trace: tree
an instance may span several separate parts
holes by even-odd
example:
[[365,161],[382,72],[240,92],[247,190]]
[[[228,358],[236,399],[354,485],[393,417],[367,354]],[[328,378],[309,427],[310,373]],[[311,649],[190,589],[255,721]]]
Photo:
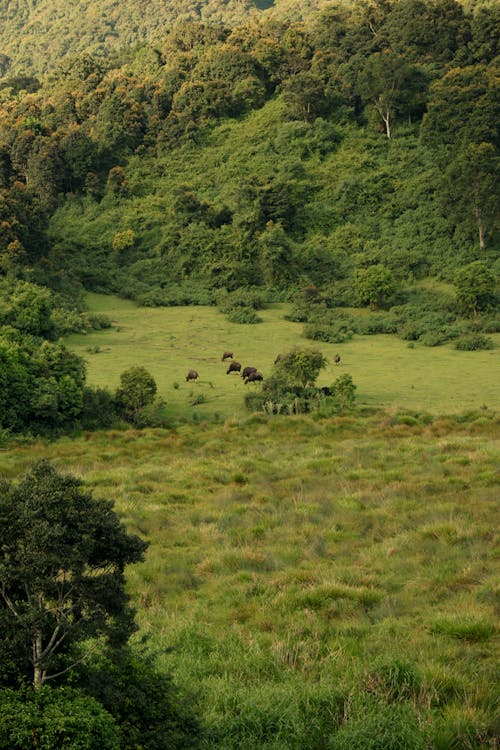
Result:
[[116,398],[119,405],[123,410],[124,416],[132,421],[136,421],[141,411],[147,406],[153,402],[157,389],[156,382],[150,373],[143,366],[133,366],[121,374],[120,379],[121,386],[117,391]]
[[498,176],[500,168],[500,159],[497,151],[492,144],[483,142],[478,144],[471,143],[457,151],[442,175],[440,199],[444,209],[456,224],[465,224],[471,233],[475,230],[479,248],[484,251],[488,238],[498,226],[500,217],[500,194]]
[[36,463],[18,484],[5,482],[0,485],[0,624],[4,637],[0,649],[3,678],[18,683],[30,678],[36,689],[74,668],[91,654],[84,647],[78,652],[77,647],[90,638],[103,637],[109,641],[125,643],[134,628],[133,617],[125,590],[124,565],[142,560],[148,544],[136,536],[128,534],[120,522],[110,501],[94,498],[82,489],[80,480],[70,475],[59,474],[47,461]]
[[355,279],[355,286],[358,299],[361,304],[369,304],[373,309],[377,309],[382,305],[386,303],[394,293],[396,289],[396,284],[391,272],[381,264],[379,264],[364,268],[358,269]]
[[358,77],[356,89],[364,103],[373,105],[384,125],[387,138],[390,139],[392,134],[391,127],[392,120],[396,114],[403,115],[419,114],[423,109],[423,98],[422,94],[426,91],[427,83],[421,71],[417,68],[411,65],[401,56],[389,51],[374,53],[367,59],[364,67]]
[[488,308],[494,300],[496,282],[494,274],[490,271],[484,263],[480,261],[476,261],[461,269],[456,273],[455,282],[457,289],[457,305],[462,312],[478,314],[478,311]]
[[322,352],[317,349],[303,349],[297,347],[282,356],[275,366],[275,373],[276,379],[280,379],[287,382],[291,387],[305,387],[308,382],[314,382],[319,374],[320,370],[326,366],[327,361]]

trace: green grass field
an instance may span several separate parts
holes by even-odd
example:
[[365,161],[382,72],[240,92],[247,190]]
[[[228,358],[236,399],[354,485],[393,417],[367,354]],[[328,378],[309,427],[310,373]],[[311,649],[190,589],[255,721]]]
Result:
[[[157,381],[159,394],[167,401],[169,411],[174,415],[196,411],[202,414],[220,413],[224,418],[244,415],[243,395],[249,389],[236,374],[228,375],[220,357],[225,350],[231,350],[242,366],[254,365],[265,374],[270,372],[276,355],[297,345],[317,346],[302,336],[302,325],[284,320],[285,305],[275,305],[260,313],[263,323],[255,325],[232,324],[214,307],[143,308],[132,302],[102,295],[89,294],[88,303],[92,311],[105,313],[113,320],[114,328],[85,335],[73,335],[67,338],[68,345],[88,360],[88,383],[113,388],[118,385],[120,373],[128,367],[139,364],[147,368]],[[419,345],[409,349],[407,342],[393,336],[357,336],[351,341],[341,345],[323,344],[319,345],[329,361],[328,367],[321,372],[318,385],[329,385],[340,373],[349,372],[357,386],[357,404],[392,410],[423,410],[435,414],[456,413],[485,407],[495,410],[500,407],[500,360],[497,349],[477,352],[457,352],[450,345],[430,348]],[[185,376],[190,367],[196,369],[201,377],[198,383],[186,383]],[[342,355],[342,365],[335,368],[332,358],[337,351]],[[193,407],[192,402],[202,394],[206,402]]]
[[[375,707],[385,706],[393,720],[396,703],[411,715],[429,750],[495,749],[498,645],[498,570],[494,558],[498,520],[498,420],[478,416],[472,421],[437,419],[426,425],[398,424],[380,413],[364,418],[343,417],[320,421],[305,417],[254,417],[217,424],[183,425],[174,430],[112,431],[16,446],[0,453],[0,476],[18,477],[35,458],[50,457],[59,468],[79,474],[96,495],[113,499],[125,524],[151,542],[145,562],[128,570],[128,582],[142,636],[148,633],[157,664],[172,673],[177,683],[196,694],[207,733],[203,750],[326,750],[338,726],[348,733],[360,715],[365,726]],[[415,745],[391,744],[404,750]]]

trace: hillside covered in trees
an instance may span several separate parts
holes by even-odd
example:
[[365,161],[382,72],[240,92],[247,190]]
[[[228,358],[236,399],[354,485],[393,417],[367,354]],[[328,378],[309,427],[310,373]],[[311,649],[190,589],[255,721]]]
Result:
[[[252,320],[248,309],[271,300],[293,300],[292,318],[306,323],[308,338],[334,342],[352,334],[385,332],[434,345],[466,336],[465,348],[490,346],[486,334],[498,331],[496,284],[498,274],[499,8],[478,4],[471,10],[452,0],[377,1],[348,4],[333,3],[298,22],[264,16],[234,25],[185,21],[159,27],[154,39],[137,42],[141,34],[124,39],[135,44],[122,52],[55,56],[46,75],[11,75],[7,65],[0,83],[0,249],[2,346],[12,367],[17,363],[19,391],[34,393],[30,378],[45,373],[55,422],[61,408],[75,415],[80,408],[84,369],[60,352],[49,357],[67,363],[55,375],[46,355],[60,334],[106,323],[86,316],[78,302],[83,289],[116,293],[146,305],[219,304],[226,309],[239,308],[240,322]],[[370,307],[374,313],[361,324],[344,311],[357,305]],[[48,399],[45,389],[32,416],[45,413]],[[58,384],[57,408],[53,403],[54,379]]]

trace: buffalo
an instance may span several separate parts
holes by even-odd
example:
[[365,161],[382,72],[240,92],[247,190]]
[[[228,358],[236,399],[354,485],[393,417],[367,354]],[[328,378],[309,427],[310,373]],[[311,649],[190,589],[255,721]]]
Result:
[[331,396],[332,394],[332,392],[330,388],[325,386],[320,388],[321,393],[326,396]]
[[197,371],[193,369],[192,369],[188,371],[188,373],[186,377],[186,381],[195,381],[197,380],[199,376]]
[[341,358],[339,354],[335,354],[334,358],[334,362],[336,366],[340,365],[341,359]]
[[263,375],[259,372],[256,371],[249,373],[245,380],[245,384],[251,382],[263,381]]
[[241,376],[244,379],[248,377],[252,372],[257,372],[257,368],[249,366],[248,366],[243,369]]
[[226,359],[232,359],[233,357],[233,352],[229,352],[227,351],[223,353],[222,359],[223,363]]
[[238,362],[233,360],[229,365],[229,367],[226,373],[226,374],[230,374],[232,372],[240,372],[241,368],[241,364]]

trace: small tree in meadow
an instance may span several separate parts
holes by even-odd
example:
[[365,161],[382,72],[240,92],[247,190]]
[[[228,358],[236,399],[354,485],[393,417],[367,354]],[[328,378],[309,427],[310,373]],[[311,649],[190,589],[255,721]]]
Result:
[[308,382],[314,382],[319,374],[320,370],[326,366],[327,360],[319,349],[308,349],[296,348],[283,355],[275,366],[275,378],[294,387],[305,387]]
[[152,375],[143,366],[133,366],[122,373],[120,377],[120,387],[116,393],[116,400],[119,407],[122,411],[125,418],[130,420],[136,422],[142,410],[153,402],[157,391],[157,385]]

